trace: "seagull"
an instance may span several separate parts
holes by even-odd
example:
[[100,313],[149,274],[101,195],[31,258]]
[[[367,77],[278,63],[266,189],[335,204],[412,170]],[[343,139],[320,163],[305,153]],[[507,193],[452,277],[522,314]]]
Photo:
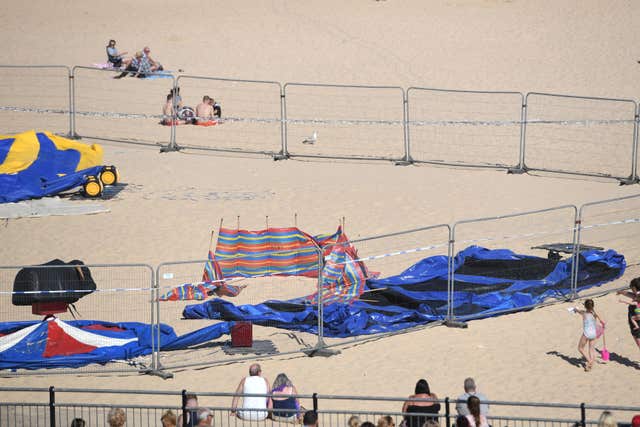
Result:
[[314,131],[312,135],[310,137],[306,138],[301,142],[304,144],[314,144],[317,140],[317,131]]

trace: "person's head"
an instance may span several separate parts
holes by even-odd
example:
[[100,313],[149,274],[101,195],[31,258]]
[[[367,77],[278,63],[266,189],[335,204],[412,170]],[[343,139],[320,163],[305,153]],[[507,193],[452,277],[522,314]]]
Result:
[[640,414],[638,414],[633,417],[631,421],[631,426],[634,427],[640,427]]
[[107,421],[110,427],[121,427],[125,425],[126,419],[126,414],[122,408],[112,408],[109,412],[107,417]]
[[476,391],[476,386],[475,382],[473,378],[469,377],[464,380],[464,389],[466,393],[475,393]]
[[377,427],[395,427],[395,425],[394,421],[392,417],[387,415],[388,416],[384,416],[380,417],[377,423]]
[[73,419],[70,425],[70,427],[85,427],[86,425],[86,423],[84,419],[80,418],[76,418],[74,419]]
[[214,105],[215,101],[214,99],[210,97],[208,101],[209,105]]
[[609,411],[604,411],[599,418],[598,423],[598,427],[617,427],[617,423],[614,418],[611,412]]
[[303,420],[303,425],[306,427],[317,427],[318,425],[318,417],[316,412],[312,410],[309,410],[304,413]]
[[588,299],[584,301],[584,306],[585,308],[588,312],[592,312],[594,309],[594,302],[592,299]]
[[142,56],[142,52],[138,51],[135,53],[135,57],[138,59],[141,59],[143,55]]
[[286,387],[291,387],[292,383],[290,379],[288,378],[286,374],[282,373],[278,374],[274,381],[272,389],[274,391],[280,391],[284,389]]
[[434,419],[427,419],[424,423],[422,427],[439,427],[439,422]]
[[177,416],[170,410],[166,410],[161,417],[161,422],[163,427],[176,427],[177,423]]
[[373,423],[369,421],[366,421],[361,424],[361,427],[376,427]]
[[204,103],[208,103],[210,99],[211,98],[207,95],[205,95],[204,97],[203,95],[202,102]]
[[430,390],[428,382],[424,379],[420,379],[416,384],[415,389],[415,394],[430,394]]
[[169,93],[166,98],[167,101],[171,101],[173,98],[173,94],[171,93]]
[[640,290],[640,277],[636,277],[630,281],[630,288],[634,293],[638,293]]
[[116,41],[112,39],[110,41],[109,39],[108,46],[109,47],[115,47],[116,43]]
[[457,417],[455,423],[455,427],[469,427],[469,422],[466,416],[462,416],[462,415]]
[[147,54],[147,56],[150,52],[150,48],[147,46],[146,45],[143,49],[144,54]]
[[199,408],[197,413],[198,421],[198,425],[204,426],[208,426],[212,425],[213,415],[213,413],[207,408]]
[[189,408],[196,408],[199,406],[198,403],[198,399],[196,394],[194,393],[188,393],[185,395],[186,403],[186,407]]
[[476,396],[470,396],[467,400],[467,407],[471,415],[472,415],[477,418],[480,416],[480,399]]
[[252,364],[249,369],[249,375],[252,376],[258,376],[262,373],[261,368],[259,364],[255,363],[256,364]]
[[360,427],[361,423],[361,420],[359,416],[355,415],[354,415],[350,417],[347,424],[348,424],[348,427]]

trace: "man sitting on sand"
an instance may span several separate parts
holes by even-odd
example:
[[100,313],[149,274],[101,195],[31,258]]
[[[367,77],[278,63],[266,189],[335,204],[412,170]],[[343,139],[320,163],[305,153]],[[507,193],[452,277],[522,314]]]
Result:
[[242,410],[237,410],[239,394],[256,394],[265,395],[269,393],[269,381],[261,375],[262,371],[260,365],[256,363],[251,365],[249,369],[249,375],[241,380],[235,392],[232,402],[232,408],[231,415],[236,415],[243,420],[258,421],[266,419],[268,415],[267,409],[271,409],[271,399],[267,397],[243,396]]
[[[481,393],[477,392],[476,384],[473,378],[465,378],[464,387],[465,393],[459,396],[457,399],[460,402],[456,404],[456,410],[460,416],[465,416],[470,414],[467,405],[467,401],[470,396],[475,396],[479,398],[481,402],[486,402],[488,399]],[[489,411],[489,405],[485,403],[480,404],[480,411],[482,415],[488,415]]]
[[157,61],[153,59],[150,55],[150,48],[146,45],[143,49],[142,53],[145,59],[146,58],[149,62],[150,66],[150,70],[153,72],[163,71],[163,66]]
[[203,98],[201,103],[197,105],[196,110],[196,124],[206,126],[210,126],[216,124],[214,117],[214,109],[212,105],[212,98],[206,95]]
[[161,124],[168,126],[183,124],[186,122],[177,118],[177,113],[176,109],[177,105],[174,106],[173,92],[171,92],[167,95],[165,104],[163,105],[162,112],[163,116]]

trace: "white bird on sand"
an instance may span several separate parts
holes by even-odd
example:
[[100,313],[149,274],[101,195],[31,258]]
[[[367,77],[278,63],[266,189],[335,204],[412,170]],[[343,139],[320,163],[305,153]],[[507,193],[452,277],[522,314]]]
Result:
[[317,140],[317,131],[314,131],[312,135],[310,137],[306,138],[301,142],[304,144],[314,144]]

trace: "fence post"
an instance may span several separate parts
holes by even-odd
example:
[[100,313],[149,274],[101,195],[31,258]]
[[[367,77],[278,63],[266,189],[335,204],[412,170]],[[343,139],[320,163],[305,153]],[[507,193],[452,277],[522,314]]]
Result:
[[166,152],[179,151],[181,147],[177,146],[176,137],[177,105],[178,81],[180,79],[179,75],[177,79],[172,75],[173,86],[172,89],[173,94],[172,103],[172,111],[170,131],[170,137],[168,145],[160,148],[160,153]]
[[638,154],[638,135],[640,115],[640,105],[636,103],[636,109],[634,123],[634,132],[633,139],[634,137],[632,152],[632,173],[629,179],[634,183],[640,182],[640,177],[638,174],[637,162]]
[[571,276],[571,286],[572,290],[571,293],[570,300],[574,300],[577,296],[577,286],[579,271],[579,258],[581,242],[582,217],[583,213],[582,205],[579,210],[576,211],[576,218],[574,222],[574,233],[573,254],[573,258]]
[[317,393],[314,392],[312,396],[313,406],[313,411],[317,413],[318,409],[318,402]]
[[187,398],[186,393],[187,395],[187,390],[183,389],[181,393],[182,399],[181,407],[182,413],[182,426],[180,427],[188,427],[187,414],[187,406],[186,408],[187,402]]
[[450,404],[449,397],[445,397],[445,409],[446,423],[446,427],[451,427],[450,412]]
[[73,67],[69,73],[69,99],[70,121],[70,128],[68,137],[72,139],[81,139],[81,137],[77,134],[76,129],[76,111],[75,106],[76,94],[75,79],[76,67]]
[[280,83],[280,114],[281,136],[281,149],[280,153],[274,155],[274,160],[285,160],[290,157],[288,152],[287,141],[286,116],[286,95],[285,93],[286,83],[284,87]]
[[581,403],[580,406],[580,415],[581,419],[580,423],[582,427],[586,427],[586,410],[585,403]]
[[403,105],[403,128],[404,150],[404,155],[402,160],[395,162],[396,165],[409,165],[413,163],[410,153],[410,145],[408,123],[408,90],[406,91],[402,87]]
[[50,427],[56,427],[56,421],[55,400],[55,387],[50,385],[49,390],[49,405],[50,423]]

